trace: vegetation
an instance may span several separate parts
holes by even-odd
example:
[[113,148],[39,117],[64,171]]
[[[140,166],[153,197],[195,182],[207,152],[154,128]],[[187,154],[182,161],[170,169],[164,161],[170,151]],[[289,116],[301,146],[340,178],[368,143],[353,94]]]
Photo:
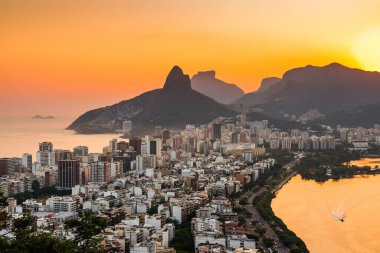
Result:
[[[297,170],[298,170],[303,179],[311,179],[315,180],[319,182],[323,182],[331,178],[335,180],[342,178],[350,178],[358,174],[376,174],[380,173],[380,170],[373,170],[369,167],[365,167],[349,166],[344,163],[360,158],[360,154],[358,153],[345,151],[343,147],[339,147],[335,150],[332,150],[310,154],[304,158],[300,160],[297,166]],[[330,173],[328,173],[328,169]]]
[[[2,228],[8,228],[9,232],[0,237],[0,246],[1,252],[8,253],[31,252],[46,253],[50,253],[61,252],[63,253],[80,252],[77,246],[77,244],[72,241],[62,240],[51,235],[47,233],[43,233],[39,234],[35,233],[35,225],[33,220],[31,216],[25,216],[18,218],[12,220],[12,224],[10,221],[10,217],[4,214],[6,213],[2,211],[1,216],[1,220]],[[5,236],[14,236],[15,240],[7,240]]]
[[274,243],[274,240],[271,238],[263,238],[263,240],[262,240],[265,246],[269,248],[272,247],[273,247]]
[[[95,239],[97,235],[103,231],[106,226],[106,222],[105,219],[98,217],[93,213],[85,213],[80,221],[70,221],[65,224],[66,228],[71,229],[77,234],[78,241],[64,240],[56,237],[47,232],[38,233],[36,227],[36,222],[31,216],[25,215],[19,218],[11,219],[5,211],[0,211],[0,230],[5,229],[9,232],[6,232],[0,236],[0,252],[9,253],[27,253],[31,252],[36,253],[62,253],[99,252],[99,239]],[[0,207],[4,207],[7,205],[6,200],[0,192]]]
[[242,198],[239,202],[240,205],[248,205],[248,199],[246,198]]
[[257,227],[255,230],[255,232],[261,236],[265,234],[266,232],[266,228],[264,227]]
[[36,180],[32,182],[32,192],[26,191],[28,192],[18,193],[13,196],[17,201],[17,203],[21,203],[27,200],[28,199],[44,199],[48,198],[52,196],[62,196],[69,195],[71,194],[71,190],[59,190],[53,186],[40,188],[40,183]]
[[178,222],[173,222],[175,226],[175,236],[173,239],[170,244],[171,247],[174,247],[177,253],[186,253],[195,252],[194,245],[194,241],[193,236],[191,230],[191,221],[194,215],[189,217],[188,218],[185,222],[181,223],[183,224],[178,224]]
[[[260,175],[256,183],[261,189],[266,189],[266,191],[254,199],[253,204],[261,215],[272,227],[274,231],[285,245],[296,252],[309,252],[304,242],[291,231],[287,227],[278,217],[276,217],[271,208],[271,202],[274,196],[270,190],[275,188],[285,178],[289,175],[289,171],[283,168],[283,167],[294,159],[292,153],[288,151],[274,151],[269,155],[276,160],[276,164],[270,169]],[[272,247],[274,243],[273,239],[264,237],[267,229],[260,227],[256,227],[255,232],[257,234],[256,238],[261,238],[266,247]],[[236,207],[232,210],[240,214],[238,216],[246,214],[245,213],[244,205],[240,204],[244,207]],[[258,221],[253,221],[251,225],[256,226]]]
[[264,192],[263,194],[255,198],[253,203],[260,214],[269,224],[276,224],[274,230],[281,240],[287,247],[292,248],[297,247],[300,251],[298,252],[309,252],[305,244],[294,232],[290,231],[280,218],[276,217],[271,207],[271,203],[274,196],[271,192]]
[[96,216],[96,214],[91,212],[85,212],[83,217],[79,220],[70,220],[65,222],[65,229],[72,229],[77,235],[78,240],[80,240],[80,249],[85,252],[90,252],[88,251],[96,252],[97,247],[100,243],[99,239],[94,236],[98,235],[107,227],[107,222],[104,218]]
[[152,205],[147,212],[147,214],[151,215],[159,213],[158,212],[158,205]]

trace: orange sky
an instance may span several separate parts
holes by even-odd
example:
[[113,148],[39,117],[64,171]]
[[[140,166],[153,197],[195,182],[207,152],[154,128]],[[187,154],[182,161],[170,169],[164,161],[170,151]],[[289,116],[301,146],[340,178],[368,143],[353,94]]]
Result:
[[127,99],[150,89],[161,87],[168,72],[173,65],[180,65],[186,73],[192,75],[201,70],[215,69],[219,78],[225,81],[235,83],[247,92],[257,89],[262,77],[279,76],[288,69],[309,64],[320,65],[337,62],[353,67],[375,70],[379,65],[366,64],[372,52],[366,49],[365,41],[373,41],[370,36],[360,42],[360,46],[355,46],[361,34],[380,27],[380,1],[321,0],[317,1],[293,0],[137,0],[68,0],[46,1],[0,0],[0,116],[46,114],[76,116],[89,109],[115,103],[123,99]]

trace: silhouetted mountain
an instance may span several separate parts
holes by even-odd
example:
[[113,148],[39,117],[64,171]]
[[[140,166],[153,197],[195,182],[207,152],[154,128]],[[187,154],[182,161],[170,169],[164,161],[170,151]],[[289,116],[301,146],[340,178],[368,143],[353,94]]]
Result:
[[235,100],[244,95],[244,91],[234,84],[230,84],[216,78],[216,72],[212,70],[213,71],[209,71],[199,72],[191,78],[191,85],[193,89],[201,93],[214,99],[219,102],[224,104],[228,104]]
[[270,78],[265,78],[263,79],[259,88],[256,92],[264,92],[268,90],[270,88],[275,84],[279,82],[280,80],[281,82],[281,78],[275,77],[268,77]]
[[342,111],[350,111],[356,108],[380,103],[379,102],[380,94],[380,72],[369,72],[357,69],[352,69],[336,63],[321,67],[308,66],[287,71],[279,82],[250,100],[243,100],[244,105],[254,107],[271,116],[280,117],[284,114],[294,114],[298,116],[310,109],[317,109],[322,113],[326,115],[330,115],[338,113]]
[[321,120],[317,120],[316,122],[325,124],[329,124],[335,127],[339,124],[345,127],[373,127],[374,124],[380,123],[380,102],[377,104],[369,105],[361,107],[356,108],[352,110],[344,111],[332,114]]
[[57,119],[53,116],[49,116],[51,115],[47,116],[42,116],[38,114],[34,116],[33,115],[32,119]]
[[281,79],[276,77],[270,77],[268,78],[264,78],[262,81],[260,86],[258,90],[254,91],[255,92],[248,93],[241,97],[237,100],[232,103],[236,104],[251,105],[253,100],[257,104],[265,100],[265,98],[271,93],[267,92],[272,86],[273,86],[280,81],[281,81]]
[[168,128],[174,128],[183,127],[187,124],[205,124],[220,116],[231,116],[236,115],[236,112],[208,97],[192,89],[188,75],[184,75],[181,69],[176,65],[170,72],[162,89],[153,90],[142,94],[132,99],[120,102],[114,105],[92,110],[82,115],[67,128],[73,130],[79,133],[84,133],[88,134],[113,132],[121,128],[123,120],[132,120],[133,124],[133,132],[138,134],[147,133],[153,126],[158,125]]

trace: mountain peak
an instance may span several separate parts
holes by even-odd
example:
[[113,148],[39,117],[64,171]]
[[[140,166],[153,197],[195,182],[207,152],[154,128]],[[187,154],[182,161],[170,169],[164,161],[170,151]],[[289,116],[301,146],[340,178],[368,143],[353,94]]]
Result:
[[193,77],[201,77],[214,79],[216,75],[216,71],[214,70],[211,70],[207,71],[200,71]]
[[347,67],[339,63],[335,62],[334,62],[332,63],[331,63],[325,66],[325,67],[330,68],[347,68]]
[[281,78],[275,77],[270,77],[262,79],[261,84],[258,90],[256,91],[259,92],[263,92],[267,90],[275,84],[279,82],[280,80],[281,82]]
[[228,104],[234,101],[245,94],[239,87],[234,84],[228,83],[216,78],[216,70],[209,70],[207,71],[200,71],[192,77],[191,81],[191,85],[193,89],[207,96],[212,98],[218,102],[224,104]]
[[179,66],[178,67],[177,65],[172,68],[167,77],[163,88],[165,90],[187,90],[191,89],[191,84],[189,76],[184,74],[182,70]]

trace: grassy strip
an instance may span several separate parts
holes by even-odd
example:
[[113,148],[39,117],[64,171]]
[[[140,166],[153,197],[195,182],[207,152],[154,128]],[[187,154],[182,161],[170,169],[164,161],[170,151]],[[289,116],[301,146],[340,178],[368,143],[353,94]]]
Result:
[[271,225],[274,231],[279,237],[282,242],[289,248],[290,248],[292,253],[308,253],[309,251],[306,245],[295,233],[288,229],[284,222],[279,218],[275,215],[271,207],[271,203],[274,196],[271,192],[267,191],[262,194],[254,199],[253,204],[262,217]]

